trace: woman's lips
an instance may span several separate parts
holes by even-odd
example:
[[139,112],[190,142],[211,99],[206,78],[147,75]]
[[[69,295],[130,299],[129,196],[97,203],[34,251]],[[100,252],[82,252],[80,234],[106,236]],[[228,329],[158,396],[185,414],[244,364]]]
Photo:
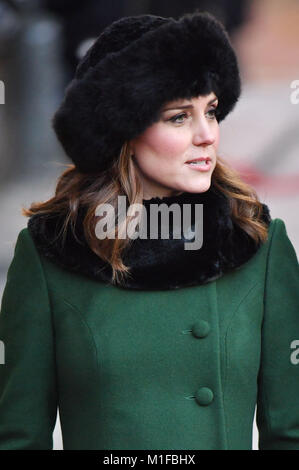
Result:
[[[211,159],[208,157],[206,158],[199,158],[185,163],[188,167],[194,170],[199,171],[206,172],[210,170],[212,165],[211,163]],[[196,163],[197,161],[202,163]]]

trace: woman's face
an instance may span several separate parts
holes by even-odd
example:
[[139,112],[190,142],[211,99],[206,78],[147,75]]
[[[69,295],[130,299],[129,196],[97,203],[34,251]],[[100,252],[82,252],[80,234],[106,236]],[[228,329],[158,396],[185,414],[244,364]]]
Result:
[[[189,100],[183,99],[169,102],[162,108],[160,120],[149,127],[138,137],[130,141],[130,148],[137,171],[142,181],[145,199],[157,196],[161,197],[175,195],[184,191],[194,193],[207,191],[211,183],[211,176],[216,164],[216,158],[219,140],[219,125],[215,116],[215,112],[218,102],[216,96],[213,92],[206,96],[199,96]],[[205,166],[192,166],[186,162],[200,157],[210,157],[210,163]]]

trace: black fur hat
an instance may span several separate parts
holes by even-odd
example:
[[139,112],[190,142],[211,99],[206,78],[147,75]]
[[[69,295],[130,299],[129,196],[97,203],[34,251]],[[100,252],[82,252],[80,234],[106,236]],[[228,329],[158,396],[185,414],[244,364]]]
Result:
[[223,25],[213,16],[207,12],[196,11],[184,15],[178,19],[161,17],[147,14],[122,18],[114,22],[103,31],[79,63],[74,77],[66,89],[65,96],[52,121],[55,132],[66,153],[81,173],[95,173],[108,169],[118,157],[124,143],[138,136],[149,126],[160,119],[160,110],[166,102],[181,98],[188,99],[214,91],[219,101],[216,116],[219,123],[232,110],[240,95],[241,85],[237,59]]

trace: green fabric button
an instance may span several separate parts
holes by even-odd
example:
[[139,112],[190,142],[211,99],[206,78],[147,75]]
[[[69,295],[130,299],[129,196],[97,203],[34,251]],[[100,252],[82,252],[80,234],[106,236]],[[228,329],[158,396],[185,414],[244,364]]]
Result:
[[195,337],[202,338],[206,337],[209,333],[210,329],[210,326],[208,322],[204,320],[199,320],[193,325],[192,329],[192,333]]
[[195,395],[195,398],[198,404],[204,406],[209,405],[213,400],[214,396],[212,390],[206,387],[200,387],[202,388],[198,389]]

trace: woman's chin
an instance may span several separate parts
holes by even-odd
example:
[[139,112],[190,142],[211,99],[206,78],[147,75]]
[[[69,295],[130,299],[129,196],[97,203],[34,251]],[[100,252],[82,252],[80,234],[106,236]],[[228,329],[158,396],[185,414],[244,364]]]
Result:
[[210,177],[202,178],[201,181],[193,181],[188,184],[185,185],[186,189],[183,190],[187,192],[198,193],[208,191],[211,185],[211,177],[209,176]]

